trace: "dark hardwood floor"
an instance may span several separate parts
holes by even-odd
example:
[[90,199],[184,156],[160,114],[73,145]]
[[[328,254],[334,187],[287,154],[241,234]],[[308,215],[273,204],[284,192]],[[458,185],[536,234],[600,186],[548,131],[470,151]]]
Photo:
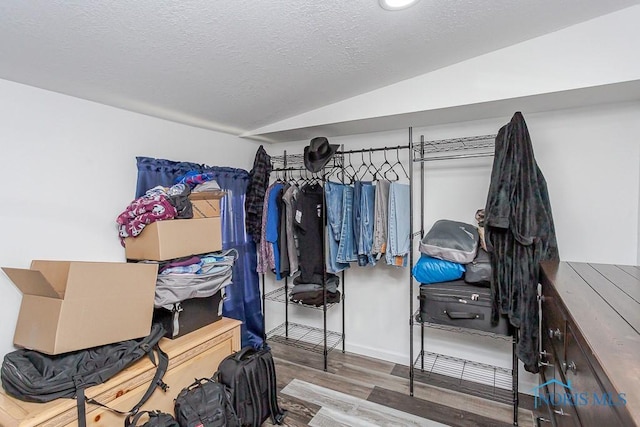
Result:
[[[437,387],[427,383],[428,379],[418,376],[414,382],[414,397],[409,396],[409,383],[406,366],[335,350],[329,354],[328,370],[324,372],[322,355],[282,344],[269,342],[276,365],[277,381],[281,405],[289,411],[285,424],[289,426],[390,425],[412,425],[429,426],[444,425],[465,427],[476,426],[510,426],[513,420],[513,407],[509,404],[498,402],[482,397],[482,386],[477,393],[469,394],[456,391],[455,386]],[[519,426],[534,426],[531,396],[520,396]]]

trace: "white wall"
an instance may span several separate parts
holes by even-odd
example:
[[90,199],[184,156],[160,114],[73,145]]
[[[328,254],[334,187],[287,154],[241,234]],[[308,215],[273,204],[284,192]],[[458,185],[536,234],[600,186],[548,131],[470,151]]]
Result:
[[[537,161],[547,181],[554,218],[561,259],[567,261],[635,264],[638,256],[638,211],[640,147],[640,102],[534,114],[523,111],[531,136]],[[405,364],[409,362],[409,313],[408,270],[379,265],[372,268],[352,267],[346,274],[346,322],[347,350]],[[435,220],[443,218],[458,220],[474,224],[474,212],[485,205],[492,164],[491,158],[451,160],[426,163],[425,208],[425,228],[429,228]],[[488,338],[452,334],[427,329],[427,350],[506,367],[510,367],[510,344]],[[495,119],[424,128],[414,127],[414,142],[424,133],[426,140],[495,133],[512,117],[500,117]],[[408,143],[408,130],[358,135],[331,139],[331,143],[345,144],[345,149],[402,145]],[[290,320],[321,327],[322,312],[290,305]],[[284,308],[280,303],[267,302],[267,329],[284,322]],[[308,140],[292,144],[266,147],[270,154],[280,154],[285,147],[290,154],[301,153]],[[536,376],[522,372],[520,388],[525,393],[537,384]],[[329,313],[329,329],[340,331],[340,309],[337,305]],[[417,194],[414,217],[415,230],[419,228],[419,202]],[[266,290],[276,289],[275,280],[269,278]],[[419,329],[415,328],[415,350],[419,349]],[[416,169],[414,182],[418,183],[419,173]]]
[[[86,260],[91,261],[124,261],[124,253],[117,236],[115,219],[135,196],[137,171],[135,156],[143,156],[201,163],[216,166],[231,166],[247,169],[251,167],[257,144],[229,135],[178,124],[11,82],[0,80],[0,125],[2,165],[0,175],[3,184],[0,214],[0,266],[28,268],[32,259]],[[13,336],[21,295],[4,273],[0,274],[0,355],[13,350]],[[86,333],[91,333],[89,324]]]

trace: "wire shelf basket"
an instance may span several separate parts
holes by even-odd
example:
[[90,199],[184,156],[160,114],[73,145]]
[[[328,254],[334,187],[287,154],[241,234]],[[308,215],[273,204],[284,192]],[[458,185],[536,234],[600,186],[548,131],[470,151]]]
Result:
[[413,147],[412,158],[414,162],[460,158],[485,157],[494,155],[495,140],[496,134],[492,135],[485,135],[419,142],[413,143]]
[[414,325],[423,325],[430,328],[442,330],[456,333],[481,336],[488,337],[493,339],[511,342],[514,338],[511,336],[498,334],[490,332],[454,326],[438,324],[427,322],[422,322],[420,316],[420,312],[418,309],[414,314]]
[[[271,341],[303,349],[309,351],[322,354],[324,353],[324,345],[325,331],[322,329],[290,322],[281,324],[267,333],[267,341]],[[342,334],[327,330],[326,333],[327,344],[326,344],[328,352],[334,349],[342,340]]]
[[512,403],[513,398],[512,385],[512,371],[508,369],[436,353],[422,351],[415,360],[414,366],[416,378],[430,384],[440,385],[478,396],[506,403]]

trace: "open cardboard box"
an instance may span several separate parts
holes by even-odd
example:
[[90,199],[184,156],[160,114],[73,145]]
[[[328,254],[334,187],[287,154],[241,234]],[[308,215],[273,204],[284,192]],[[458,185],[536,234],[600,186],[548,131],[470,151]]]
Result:
[[205,191],[201,192],[194,192],[189,195],[189,200],[191,201],[193,210],[193,219],[202,218],[207,218],[220,217],[221,213],[220,207],[221,199],[226,193],[222,191]]
[[157,221],[147,225],[137,237],[128,237],[124,239],[126,259],[163,261],[198,254],[202,254],[222,250],[221,217],[213,218],[185,219],[176,219]]
[[150,333],[154,304],[157,265],[137,263],[52,261],[33,260],[30,269],[1,268],[23,294],[14,337],[14,345],[53,355],[146,336]]

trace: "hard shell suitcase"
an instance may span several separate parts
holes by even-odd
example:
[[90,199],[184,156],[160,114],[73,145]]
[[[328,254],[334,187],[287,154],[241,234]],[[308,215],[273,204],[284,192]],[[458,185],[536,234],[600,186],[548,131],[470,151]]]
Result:
[[174,304],[172,309],[167,309],[163,307],[154,309],[153,322],[161,323],[166,330],[165,337],[172,339],[178,338],[205,326],[215,322],[222,318],[222,305],[224,298],[224,289],[211,296],[202,298],[191,298]]
[[483,331],[503,335],[510,335],[509,321],[506,316],[500,316],[498,325],[492,325],[491,318],[491,289],[467,284],[462,280],[456,281],[439,283],[420,286],[420,312],[417,320],[430,323]]

